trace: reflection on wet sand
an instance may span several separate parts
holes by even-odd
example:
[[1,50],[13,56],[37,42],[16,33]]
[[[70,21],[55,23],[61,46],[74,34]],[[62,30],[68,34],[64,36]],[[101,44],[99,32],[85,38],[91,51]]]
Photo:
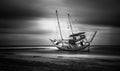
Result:
[[[84,51],[63,51],[59,50],[55,47],[28,47],[24,48],[22,47],[16,48],[2,49],[0,53],[0,67],[3,68],[8,68],[5,70],[10,71],[10,70],[14,71],[11,68],[12,65],[12,68],[16,69],[16,71],[22,70],[27,71],[31,70],[34,71],[40,71],[38,70],[44,71],[48,70],[55,71],[67,71],[65,70],[71,71],[75,70],[82,71],[108,71],[106,70],[112,71],[116,71],[118,68],[119,70],[120,62],[119,50],[114,47],[109,49],[105,46],[103,48],[103,46],[101,47],[95,47],[97,48],[92,47],[90,52]],[[0,70],[4,70],[5,69],[0,69]]]

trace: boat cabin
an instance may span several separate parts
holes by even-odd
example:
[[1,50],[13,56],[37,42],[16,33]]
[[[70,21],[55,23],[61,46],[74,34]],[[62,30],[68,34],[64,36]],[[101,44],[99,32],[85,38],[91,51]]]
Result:
[[83,41],[81,40],[84,40],[86,38],[85,33],[86,32],[81,32],[79,33],[70,35],[69,38],[70,36],[69,42],[70,44],[75,45],[77,44],[75,43],[81,43],[79,44],[83,45]]

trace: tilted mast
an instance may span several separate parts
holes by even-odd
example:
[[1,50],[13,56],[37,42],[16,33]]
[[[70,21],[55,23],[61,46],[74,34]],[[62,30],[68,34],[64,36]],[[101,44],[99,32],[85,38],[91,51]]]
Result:
[[67,14],[68,16],[68,21],[69,19],[70,28],[73,35],[73,33],[72,25],[70,19],[71,17],[69,13]]
[[91,39],[90,38],[90,42],[92,42],[97,32],[98,31],[95,31]]
[[59,19],[57,10],[56,9],[56,13],[58,24],[59,30],[62,41],[63,39],[61,29]]

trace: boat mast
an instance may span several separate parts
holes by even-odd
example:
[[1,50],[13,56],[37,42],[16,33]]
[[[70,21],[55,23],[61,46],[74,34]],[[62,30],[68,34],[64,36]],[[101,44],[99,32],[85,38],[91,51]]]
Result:
[[58,24],[59,30],[62,41],[63,39],[61,29],[59,19],[57,10],[56,9],[56,13]]
[[73,33],[72,25],[70,19],[71,17],[69,13],[67,14],[68,16],[68,21],[69,19],[70,28],[73,35]]
[[97,32],[98,31],[95,31],[90,41],[91,42],[92,42]]

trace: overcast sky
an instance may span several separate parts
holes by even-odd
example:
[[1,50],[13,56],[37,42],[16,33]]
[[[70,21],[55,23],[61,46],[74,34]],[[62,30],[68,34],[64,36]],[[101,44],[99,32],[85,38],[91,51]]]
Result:
[[[55,10],[57,9],[59,13],[60,17],[60,19],[65,19],[67,13],[70,13],[72,17],[72,22],[75,27],[76,28],[81,31],[82,30],[94,30],[92,31],[97,30],[98,32],[98,33],[93,43],[93,44],[100,45],[118,45],[120,40],[119,38],[120,34],[119,24],[120,22],[119,17],[120,19],[120,4],[119,0],[0,0],[0,35],[1,35],[0,39],[1,45],[5,44],[14,45],[18,44],[19,45],[23,44],[22,45],[26,44],[27,45],[32,44],[43,45],[51,44],[48,39],[48,37],[52,32],[55,29],[50,29],[55,27],[51,26],[50,28],[50,25],[52,25],[56,23],[56,21]],[[66,23],[64,22],[62,21],[62,23]]]

